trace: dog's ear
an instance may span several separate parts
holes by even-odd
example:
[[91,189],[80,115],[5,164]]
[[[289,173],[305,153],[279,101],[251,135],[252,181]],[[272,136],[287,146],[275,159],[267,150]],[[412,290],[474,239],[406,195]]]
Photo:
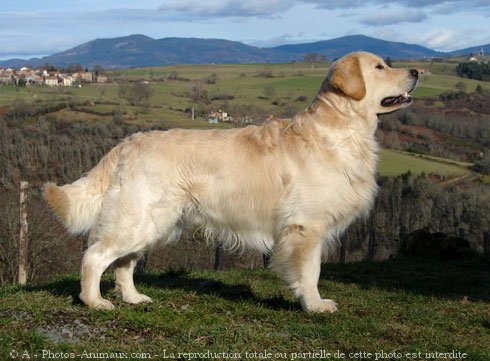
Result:
[[366,89],[364,79],[361,71],[359,58],[356,56],[348,56],[337,61],[336,65],[330,78],[330,82],[331,86],[339,90],[347,96],[360,101],[366,94]]

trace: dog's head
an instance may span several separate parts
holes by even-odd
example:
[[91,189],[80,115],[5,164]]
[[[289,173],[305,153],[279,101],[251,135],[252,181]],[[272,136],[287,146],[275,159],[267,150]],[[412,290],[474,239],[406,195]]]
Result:
[[391,112],[409,105],[413,102],[410,93],[415,89],[418,79],[418,72],[414,69],[398,69],[389,67],[384,60],[373,54],[365,52],[356,52],[347,55],[333,63],[329,69],[326,79],[321,88],[319,95],[333,93],[340,96],[351,103],[354,108],[369,109],[368,112],[378,114]]

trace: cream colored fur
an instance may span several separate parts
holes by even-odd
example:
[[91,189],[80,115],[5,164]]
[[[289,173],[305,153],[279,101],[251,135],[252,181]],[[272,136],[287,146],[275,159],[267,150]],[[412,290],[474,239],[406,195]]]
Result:
[[202,131],[186,130],[155,131],[133,135],[114,148],[95,168],[75,183],[59,187],[49,182],[45,188],[45,198],[72,234],[90,230],[91,245],[83,257],[81,276],[81,299],[91,308],[111,309],[114,305],[102,298],[99,289],[100,278],[105,269],[116,260],[116,284],[125,302],[134,303],[152,301],[134,288],[132,274],[138,255],[159,243],[164,245],[176,241],[184,224],[202,225],[208,235],[216,237],[230,247],[245,247],[272,254],[272,266],[295,292],[305,311],[332,312],[338,309],[334,301],[321,298],[317,287],[322,253],[353,220],[369,212],[377,189],[375,178],[378,147],[374,137],[378,113],[396,110],[399,106],[388,108],[379,105],[383,98],[407,93],[415,87],[416,79],[408,70],[388,68],[380,58],[368,53],[353,53],[339,60],[331,66],[326,79],[310,107],[290,120],[277,121],[239,129]]

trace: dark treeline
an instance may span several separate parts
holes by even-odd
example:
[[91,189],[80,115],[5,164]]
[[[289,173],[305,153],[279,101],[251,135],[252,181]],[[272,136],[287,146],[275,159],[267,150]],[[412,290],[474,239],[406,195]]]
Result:
[[23,121],[29,119],[61,110],[70,105],[70,101],[66,100],[55,101],[51,102],[27,102],[21,98],[17,98],[8,108],[8,112],[4,116],[5,120],[19,121]]
[[[14,122],[19,123],[31,122],[35,119],[39,119],[40,117],[49,118],[49,114],[67,108],[73,111],[82,111],[86,113],[94,114],[102,116],[107,116],[114,115],[115,111],[106,112],[102,112],[91,109],[99,102],[95,101],[82,100],[76,97],[72,96],[46,102],[41,100],[33,102],[28,102],[21,98],[15,99],[11,105],[9,105],[8,110],[3,116],[2,120],[14,124]],[[114,105],[116,110],[120,106],[120,102],[114,102],[104,101],[104,104],[109,105]]]
[[[78,271],[85,236],[69,237],[41,200],[39,187],[48,180],[61,184],[74,181],[96,164],[106,152],[126,136],[135,132],[149,129],[112,122],[81,123],[60,121],[41,116],[22,121],[0,119],[0,164],[2,171],[0,184],[0,283],[11,282],[16,275],[18,230],[18,187],[20,180],[27,180],[32,184],[29,199],[30,282],[44,281],[56,274]],[[488,186],[475,183],[460,183],[443,186],[434,184],[426,176],[416,177],[408,174],[401,177],[379,179],[380,189],[373,211],[368,219],[359,221],[350,228],[345,238],[347,246],[344,255],[346,261],[370,259],[385,259],[398,252],[400,241],[405,235],[422,228],[427,228],[432,232],[442,232],[452,235],[460,235],[469,241],[473,249],[480,251],[484,249],[484,235],[490,223],[490,190]],[[189,244],[185,246],[196,247],[196,252],[184,252],[188,254],[202,254],[203,244]],[[165,257],[159,257],[153,267],[169,267],[160,261]],[[189,261],[193,267],[209,267],[209,262],[200,264]],[[338,261],[340,256],[334,253],[329,260]],[[188,239],[196,238],[196,233],[190,230]],[[172,267],[184,267],[189,263],[178,265],[173,262]]]
[[16,188],[21,178],[39,186],[44,181],[51,179],[63,183],[74,181],[96,164],[101,157],[111,148],[128,135],[141,130],[147,130],[140,127],[117,124],[113,122],[89,124],[85,123],[56,121],[48,118],[40,117],[23,124],[18,122],[0,120],[0,165],[3,171],[0,185],[5,189],[11,189]]
[[481,86],[477,86],[476,91],[471,93],[467,93],[461,90],[456,92],[457,91],[452,91],[444,93],[439,96],[439,100],[442,101],[447,109],[456,108],[466,108],[474,112],[484,114],[490,114],[490,104],[489,99],[490,97],[488,93],[484,94]]
[[426,229],[431,232],[441,232],[448,235],[461,237],[469,241],[471,248],[479,252],[484,252],[484,236],[490,229],[490,187],[480,183],[461,182],[445,185],[434,184],[426,175],[414,176],[409,173],[398,177],[380,178],[378,182],[380,187],[373,210],[368,219],[359,221],[350,228],[345,236],[347,247],[346,261],[355,261],[367,259],[386,259],[398,253],[402,241],[412,232],[422,229]]
[[484,81],[490,81],[490,64],[483,62],[466,62],[462,63],[459,63],[456,69],[457,74],[461,77],[467,78]]

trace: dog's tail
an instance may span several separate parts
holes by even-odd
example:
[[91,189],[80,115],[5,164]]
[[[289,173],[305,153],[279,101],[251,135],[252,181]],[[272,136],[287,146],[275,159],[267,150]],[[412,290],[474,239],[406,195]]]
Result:
[[43,191],[43,195],[49,206],[59,218],[71,234],[79,234],[88,231],[96,222],[102,206],[103,196],[109,187],[112,174],[115,172],[119,160],[120,152],[120,146],[116,146],[109,153],[105,155],[97,165],[85,175],[74,183],[61,186],[58,186],[54,183],[49,182],[44,185]]

